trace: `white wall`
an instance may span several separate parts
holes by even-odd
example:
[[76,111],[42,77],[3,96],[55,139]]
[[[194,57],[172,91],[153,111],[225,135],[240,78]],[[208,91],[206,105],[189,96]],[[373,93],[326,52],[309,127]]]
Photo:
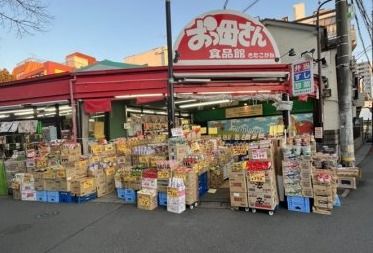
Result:
[[[268,29],[277,43],[281,56],[287,52],[292,48],[296,51],[297,55],[293,57],[285,56],[281,59],[281,63],[291,63],[299,59],[302,52],[317,48],[316,32],[295,29],[291,29],[286,27],[279,27],[270,25],[266,25],[267,29]],[[334,48],[333,50],[321,53],[321,57],[325,57],[328,65],[326,68],[322,68],[322,75],[328,77],[329,83],[329,87],[332,91],[332,97],[324,99],[324,130],[334,130],[339,129],[339,118],[338,97],[335,59],[336,51]],[[314,73],[318,74],[317,64],[314,64]],[[317,53],[315,50],[313,57],[317,59]]]

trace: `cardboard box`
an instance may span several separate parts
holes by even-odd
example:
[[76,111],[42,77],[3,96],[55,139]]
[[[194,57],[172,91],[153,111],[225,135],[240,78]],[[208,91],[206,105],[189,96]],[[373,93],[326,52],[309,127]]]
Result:
[[55,178],[58,179],[65,179],[70,180],[74,178],[76,174],[75,172],[75,168],[67,167],[60,167],[62,168],[55,169]]
[[246,192],[231,192],[230,194],[231,206],[234,207],[248,207],[248,196]]
[[47,168],[44,172],[43,174],[43,178],[46,179],[55,179],[56,177],[55,170],[51,168]]
[[55,182],[57,186],[58,190],[58,191],[62,191],[69,192],[71,189],[71,180],[63,179],[59,180],[56,180]]
[[21,193],[19,189],[12,189],[12,193],[14,201],[15,200],[21,200]]
[[246,171],[232,171],[230,174],[229,179],[230,192],[247,192],[247,175]]
[[28,190],[26,191],[21,191],[21,200],[24,201],[36,201],[36,191],[32,190]]
[[141,190],[137,192],[137,206],[139,209],[150,210],[154,210],[158,205],[157,196],[157,192],[153,190]]
[[157,179],[155,178],[142,178],[141,185],[142,189],[150,189],[157,190]]
[[44,179],[44,190],[49,191],[59,191],[59,187],[60,187],[59,183],[60,182],[54,179]]
[[250,182],[249,184],[248,182],[248,192],[259,193],[259,194],[261,193],[265,194],[275,192],[276,190],[276,186],[271,183],[259,183],[261,182],[254,183]]
[[357,177],[340,176],[338,176],[337,182],[337,186],[338,188],[347,189],[357,189],[358,181],[356,178]]
[[103,182],[101,182],[97,181],[96,185],[97,197],[100,197],[105,195],[108,194],[108,190],[107,185],[105,181]]
[[76,195],[81,196],[89,194],[96,192],[96,182],[95,178],[89,177],[85,177],[87,178],[76,179],[72,180],[71,183],[71,190],[72,194]]
[[45,187],[45,183],[44,179],[42,179],[36,178],[34,182],[34,187],[36,191],[43,191]]
[[222,171],[218,170],[212,170],[214,171],[210,171],[209,178],[209,184],[210,188],[216,189],[220,188],[220,187],[224,182],[224,175]]

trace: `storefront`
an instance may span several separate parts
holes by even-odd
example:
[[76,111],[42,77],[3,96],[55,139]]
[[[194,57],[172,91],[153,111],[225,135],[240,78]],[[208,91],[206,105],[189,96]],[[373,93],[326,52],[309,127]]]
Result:
[[[182,213],[186,206],[195,207],[210,188],[212,194],[221,191],[226,192],[225,201],[230,203],[232,207],[256,210],[263,209],[272,214],[280,202],[287,200],[290,210],[310,212],[310,198],[314,198],[314,211],[321,213],[330,213],[336,200],[337,174],[336,169],[338,157],[334,154],[316,154],[313,132],[313,98],[305,102],[307,96],[314,97],[316,91],[312,73],[300,74],[307,82],[297,86],[301,90],[294,93],[294,81],[305,81],[293,78],[294,66],[277,63],[281,57],[275,42],[264,26],[257,21],[241,13],[229,11],[219,11],[205,14],[192,21],[181,33],[175,45],[174,83],[177,126],[172,132],[172,137],[167,137],[167,67],[155,67],[119,70],[97,71],[58,75],[14,82],[0,88],[1,128],[10,122],[23,120],[25,115],[35,120],[58,119],[64,121],[71,119],[71,138],[60,140],[63,127],[56,127],[58,140],[50,141],[44,138],[31,147],[25,144],[25,149],[5,161],[5,171],[15,199],[57,202],[86,201],[112,193],[116,187],[116,194],[127,203],[137,203],[139,208],[151,210],[158,206],[166,205],[170,212]],[[360,175],[355,169],[343,174],[353,185]],[[302,101],[286,99],[292,94],[302,97]],[[302,63],[295,71],[303,71],[307,64]],[[28,110],[23,116],[21,110]]]

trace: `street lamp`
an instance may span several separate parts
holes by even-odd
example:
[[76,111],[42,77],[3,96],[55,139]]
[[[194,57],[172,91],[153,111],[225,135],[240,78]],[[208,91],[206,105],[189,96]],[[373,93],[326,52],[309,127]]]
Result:
[[281,58],[287,55],[290,56],[296,56],[296,52],[295,52],[294,48],[291,48],[291,49],[279,57],[277,57],[275,58],[275,62],[279,62]]
[[319,117],[319,127],[323,127],[323,96],[322,92],[324,87],[323,88],[322,71],[322,63],[320,59],[321,59],[321,48],[320,27],[320,16],[319,18],[320,13],[320,9],[327,3],[333,1],[331,0],[327,0],[321,3],[319,0],[319,5],[317,11],[316,27],[317,31],[317,59],[318,73],[319,93],[319,104],[318,109]]

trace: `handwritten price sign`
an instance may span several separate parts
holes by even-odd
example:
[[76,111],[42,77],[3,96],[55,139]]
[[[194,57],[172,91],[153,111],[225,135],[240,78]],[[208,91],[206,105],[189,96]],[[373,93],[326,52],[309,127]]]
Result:
[[249,174],[250,182],[263,182],[263,184],[266,180],[265,179],[265,171],[253,171],[255,172],[250,172]]

